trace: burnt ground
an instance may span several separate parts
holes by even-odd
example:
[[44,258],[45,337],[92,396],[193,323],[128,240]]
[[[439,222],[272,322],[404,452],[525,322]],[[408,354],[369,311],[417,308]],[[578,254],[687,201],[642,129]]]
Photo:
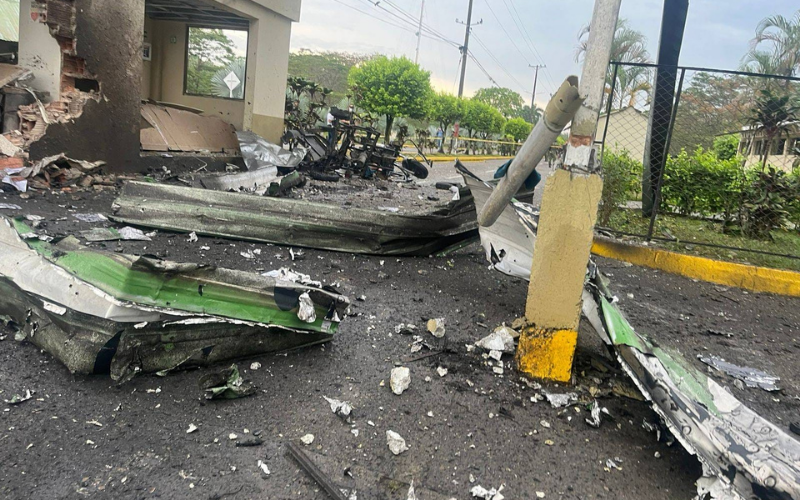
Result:
[[[201,237],[193,244],[183,235],[161,232],[150,242],[93,243],[93,247],[256,271],[288,266],[338,286],[353,299],[364,294],[366,301],[354,301],[354,315],[343,320],[336,338],[326,345],[238,361],[243,375],[260,389],[254,397],[222,402],[204,400],[197,379],[214,368],[174,372],[165,377],[145,375],[119,387],[106,376],[76,376],[28,342],[17,342],[6,329],[0,345],[0,399],[31,389],[35,397],[17,406],[3,404],[0,419],[0,498],[217,498],[324,499],[329,497],[285,452],[285,444],[311,432],[316,438],[307,448],[341,487],[353,484],[345,471],[380,488],[359,493],[359,498],[405,498],[405,484],[413,480],[421,499],[436,498],[435,491],[447,498],[469,498],[470,477],[486,488],[503,486],[506,499],[533,498],[541,491],[549,498],[692,498],[700,467],[679,445],[667,446],[642,428],[642,421],[657,421],[645,402],[609,394],[608,386],[626,379],[621,373],[595,371],[589,360],[603,357],[603,348],[588,330],[581,332],[577,362],[578,383],[572,388],[545,386],[549,392],[579,391],[582,403],[567,409],[552,408],[546,401],[530,402],[537,393],[508,368],[502,376],[495,375],[480,354],[464,347],[523,313],[527,283],[489,270],[478,245],[446,258],[390,258],[305,250],[303,260],[291,261],[288,248]],[[600,259],[635,327],[656,335],[659,342],[673,342],[689,357],[704,346],[734,361],[745,361],[781,376],[784,392],[774,395],[752,388],[736,394],[785,422],[796,412],[797,367],[793,367],[800,301],[733,290],[719,292],[712,286]],[[0,196],[0,201],[21,204],[21,212],[44,216],[47,233],[61,236],[94,226],[71,217],[72,212],[109,212],[114,192],[37,195],[27,201],[16,195]],[[395,324],[412,322],[421,327],[428,317],[445,317],[448,329],[443,341],[425,336],[434,349],[446,348],[444,353],[411,362],[410,337],[394,333]],[[596,386],[604,396],[600,400],[614,418],[595,430],[584,422],[589,391]],[[412,386],[399,397],[388,388],[390,369],[400,362],[411,369]],[[355,409],[350,426],[332,414],[323,396],[350,401]],[[410,450],[394,457],[387,448],[385,430],[394,430],[405,438]],[[736,334],[731,339],[706,337],[702,329],[724,327]],[[258,447],[235,447],[252,433],[265,441]],[[253,260],[241,256],[240,251],[262,248]],[[265,477],[256,464],[264,460],[272,473]],[[606,469],[607,459],[615,459],[622,470]],[[449,371],[443,378],[435,371],[440,365]],[[248,367],[256,360],[263,366],[256,371]],[[191,423],[199,430],[186,434]]]

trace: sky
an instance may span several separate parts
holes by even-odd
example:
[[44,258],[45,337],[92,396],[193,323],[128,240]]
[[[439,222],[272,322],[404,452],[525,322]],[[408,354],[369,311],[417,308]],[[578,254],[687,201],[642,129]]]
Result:
[[[527,102],[531,99],[534,71],[529,65],[544,64],[546,68],[539,70],[536,104],[542,108],[558,85],[570,74],[580,75],[580,65],[575,61],[578,33],[590,20],[594,2],[590,0],[474,0],[472,24],[483,20],[471,30],[470,49],[485,72],[472,60],[467,61],[465,96],[493,84],[486,73],[500,85],[518,91]],[[418,22],[422,0],[387,0],[376,7],[370,0],[302,0],[301,20],[292,27],[292,51],[301,49],[341,51],[405,56],[414,61],[417,39],[411,18]],[[680,65],[725,69],[738,69],[753,37],[756,26],[762,18],[779,13],[790,18],[800,7],[798,0],[690,0]],[[463,44],[465,29],[463,23],[466,17],[469,0],[425,0],[423,24],[456,45],[423,36],[418,63],[431,73],[431,81],[435,89],[456,93],[458,82],[459,45]],[[647,35],[649,53],[654,60],[657,52],[663,0],[623,0],[620,16],[628,19],[630,26]],[[392,5],[409,14],[406,17]]]

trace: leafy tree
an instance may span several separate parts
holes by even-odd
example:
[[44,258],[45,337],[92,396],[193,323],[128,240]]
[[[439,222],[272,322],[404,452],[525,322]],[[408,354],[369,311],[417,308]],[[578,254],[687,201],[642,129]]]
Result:
[[[466,101],[466,110],[463,118],[461,121],[461,126],[468,131],[468,136],[471,138],[479,137],[485,139],[490,135],[500,133],[502,130],[505,120],[500,112],[493,107],[477,100],[473,98]],[[473,142],[473,152],[476,149]]]
[[187,93],[201,95],[215,95],[212,80],[216,72],[231,64],[236,58],[234,51],[234,43],[221,29],[199,28],[190,28],[188,45],[186,87]]
[[421,69],[418,65],[406,58],[378,56],[351,69],[348,78],[348,82],[359,105],[373,113],[385,115],[386,119],[385,140],[389,142],[394,118],[400,116],[422,119],[426,114],[426,107],[432,93],[430,82],[430,73]]
[[719,135],[739,131],[743,125],[742,120],[752,106],[753,92],[747,79],[736,75],[722,75],[698,71],[682,91],[670,147],[672,154],[676,154],[682,149],[693,150],[700,146],[707,149],[712,147],[715,139]]
[[[764,69],[770,69],[772,73],[787,76],[791,76],[800,73],[800,11],[799,9],[791,19],[780,15],[776,15],[765,18],[757,25],[755,37],[751,40],[751,50],[745,57],[746,61],[762,65],[767,61],[769,67]],[[763,45],[769,45],[772,50],[764,51],[758,48]]]
[[504,130],[505,135],[511,137],[517,142],[525,140],[529,135],[533,127],[534,126],[527,122],[522,118],[512,118],[505,123]]
[[482,88],[476,91],[473,98],[478,101],[492,106],[498,110],[507,119],[520,116],[524,106],[524,102],[520,94],[508,88],[490,87],[488,88]]
[[289,76],[303,78],[307,80],[316,82],[322,86],[332,90],[331,101],[337,102],[345,98],[349,92],[348,85],[348,75],[351,68],[367,61],[374,56],[368,55],[344,52],[316,52],[306,49],[301,49],[296,52],[290,53],[288,70]]
[[[464,115],[466,106],[464,100],[450,94],[442,92],[433,95],[430,101],[428,112],[428,118],[437,123],[443,132],[443,138],[448,136],[448,128],[460,120]],[[440,154],[444,152],[444,140],[442,140],[439,149]]]
[[[210,80],[212,88],[212,94],[217,96],[238,99],[244,99],[244,90],[246,67],[246,59],[239,57],[229,64],[227,67],[217,70]],[[235,88],[231,91],[224,79],[232,72],[236,75],[240,82]]]
[[522,111],[520,115],[525,121],[534,125],[537,123],[543,114],[543,110],[537,106],[532,109],[529,105],[524,105]]
[[792,126],[792,122],[800,121],[800,107],[793,96],[786,94],[781,95],[774,92],[770,88],[761,89],[759,96],[756,98],[754,106],[747,118],[747,123],[751,126],[755,137],[760,133],[766,141],[766,145],[763,149],[762,156],[762,172],[766,165],[767,159],[774,139],[787,134]]

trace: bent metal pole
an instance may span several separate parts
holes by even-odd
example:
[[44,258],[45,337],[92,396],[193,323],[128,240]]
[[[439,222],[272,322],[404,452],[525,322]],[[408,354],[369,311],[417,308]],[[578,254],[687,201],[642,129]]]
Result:
[[502,178],[479,214],[478,221],[480,226],[487,227],[494,224],[504,209],[522,185],[526,178],[531,174],[565,126],[569,123],[583,102],[583,98],[579,93],[579,82],[577,76],[572,75],[565,80],[549,102],[542,117],[536,125],[524,143],[519,153],[513,160],[506,175]]

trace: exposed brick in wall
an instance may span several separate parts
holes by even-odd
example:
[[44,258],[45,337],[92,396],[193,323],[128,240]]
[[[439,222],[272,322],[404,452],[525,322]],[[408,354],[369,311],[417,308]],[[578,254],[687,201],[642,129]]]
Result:
[[[94,75],[87,71],[85,59],[77,55],[78,40],[76,38],[76,0],[33,0],[31,7],[31,18],[49,26],[51,35],[55,37],[58,42],[62,52],[60,91],[59,97],[42,106],[37,103],[20,107],[20,130],[25,147],[42,138],[46,134],[48,125],[69,122],[81,116],[85,104],[90,100],[100,101],[101,84]],[[91,88],[94,90],[84,91],[76,88],[76,79],[82,82],[81,88]],[[42,116],[42,109],[47,116]],[[87,81],[95,84],[86,84]]]

